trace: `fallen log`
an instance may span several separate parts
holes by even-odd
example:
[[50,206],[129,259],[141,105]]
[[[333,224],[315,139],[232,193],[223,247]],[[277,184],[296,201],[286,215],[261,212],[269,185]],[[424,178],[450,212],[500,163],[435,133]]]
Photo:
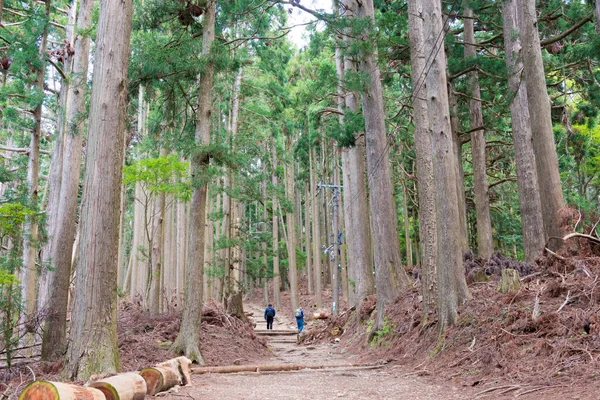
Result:
[[89,387],[85,387],[67,383],[39,380],[33,382],[26,386],[19,396],[18,400],[105,400],[106,398],[102,391]]
[[287,364],[278,364],[274,365],[238,365],[226,366],[204,367],[200,367],[192,368],[191,372],[195,374],[214,373],[227,373],[250,372],[282,371],[293,371],[307,369],[321,369],[347,367],[347,368],[354,367],[364,367],[368,365],[360,364],[347,364],[317,365]]
[[329,317],[330,316],[326,313],[319,312],[315,312],[314,314],[313,312],[313,319],[328,319]]
[[171,368],[165,367],[157,367],[144,368],[140,373],[146,383],[147,389],[147,395],[152,396],[160,392],[165,391],[180,383],[179,373]]
[[147,392],[146,382],[142,376],[136,373],[124,373],[121,374],[90,383],[89,386],[100,390],[104,395],[107,400],[144,400]]
[[184,356],[180,356],[155,365],[158,367],[164,367],[169,368],[177,372],[179,380],[178,385],[185,386],[191,384],[190,368],[192,361]]

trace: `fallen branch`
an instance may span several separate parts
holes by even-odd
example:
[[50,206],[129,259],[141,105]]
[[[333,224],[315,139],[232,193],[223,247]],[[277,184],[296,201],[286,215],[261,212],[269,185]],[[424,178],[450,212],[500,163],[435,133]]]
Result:
[[527,394],[542,390],[550,389],[555,388],[563,387],[567,387],[567,385],[555,385],[553,386],[547,386],[530,389],[516,394],[515,397],[518,397]]
[[569,290],[566,296],[566,298],[565,300],[558,309],[557,312],[558,313],[566,306],[570,299],[570,290]]
[[502,385],[504,386],[493,387],[482,391],[475,394],[475,396],[479,396],[485,394],[495,391],[499,390],[516,388],[518,389],[522,388],[521,386],[517,385]]

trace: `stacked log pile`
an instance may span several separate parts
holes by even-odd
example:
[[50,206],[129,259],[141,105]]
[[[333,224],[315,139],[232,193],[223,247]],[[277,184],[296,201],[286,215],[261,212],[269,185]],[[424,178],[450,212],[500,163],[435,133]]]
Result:
[[19,396],[19,400],[143,400],[147,394],[152,396],[178,385],[190,385],[190,369],[191,361],[185,357],[178,357],[145,369],[139,373],[133,372],[124,373],[91,382],[84,386],[67,383],[38,380],[26,386]]

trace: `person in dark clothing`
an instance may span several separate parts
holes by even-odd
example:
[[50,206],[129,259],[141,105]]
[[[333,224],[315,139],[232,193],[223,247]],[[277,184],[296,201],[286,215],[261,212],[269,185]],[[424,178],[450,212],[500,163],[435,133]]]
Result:
[[267,322],[267,329],[273,329],[273,321],[276,314],[275,310],[272,306],[272,304],[268,304],[268,306],[265,310],[264,315],[264,317]]

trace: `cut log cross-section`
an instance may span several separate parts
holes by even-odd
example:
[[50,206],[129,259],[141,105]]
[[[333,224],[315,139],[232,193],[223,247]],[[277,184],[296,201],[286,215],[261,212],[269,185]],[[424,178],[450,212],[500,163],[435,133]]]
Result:
[[158,367],[169,368],[175,371],[178,375],[178,385],[186,386],[191,384],[191,372],[190,368],[192,361],[184,356],[179,356],[181,357],[174,358],[158,364],[155,366]]
[[107,400],[144,400],[147,390],[146,382],[143,377],[136,373],[125,373],[90,383],[89,386],[100,390],[104,395]]
[[146,382],[147,390],[147,395],[152,396],[160,392],[165,391],[176,385],[181,383],[179,374],[176,370],[166,367],[157,367],[146,368],[141,371],[140,374]]
[[40,381],[35,381],[26,386],[19,396],[18,400],[105,400],[106,398],[102,391],[94,388],[78,386],[73,384],[64,383],[39,380]]

